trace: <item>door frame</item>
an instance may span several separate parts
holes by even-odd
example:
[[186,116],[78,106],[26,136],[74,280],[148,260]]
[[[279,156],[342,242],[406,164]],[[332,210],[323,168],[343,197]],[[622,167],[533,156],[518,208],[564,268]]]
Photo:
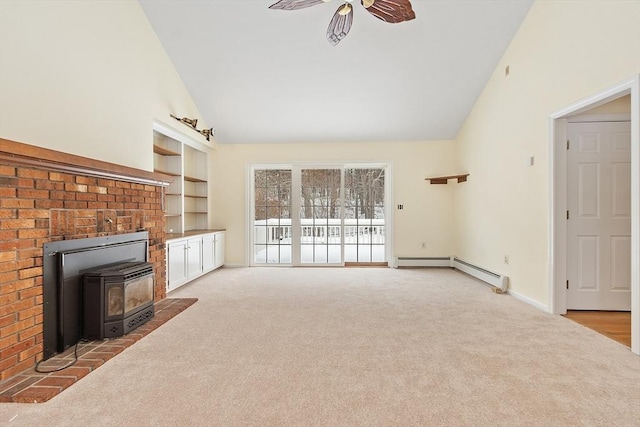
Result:
[[570,115],[578,114],[626,95],[630,95],[631,101],[631,351],[636,354],[640,354],[640,74],[597,94],[572,104],[551,114],[549,118],[549,183],[550,189],[548,243],[549,278],[548,307],[552,314],[566,314],[566,282],[567,272],[566,267],[567,231],[566,222],[567,198],[566,166],[567,156],[566,151],[567,125]]

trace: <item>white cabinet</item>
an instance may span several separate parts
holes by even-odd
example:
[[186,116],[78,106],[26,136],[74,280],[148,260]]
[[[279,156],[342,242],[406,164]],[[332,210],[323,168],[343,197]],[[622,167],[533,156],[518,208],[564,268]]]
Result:
[[220,231],[209,234],[203,235],[203,272],[207,272],[219,268],[224,264],[225,254],[225,249],[224,245],[225,233],[224,231]]
[[202,258],[203,266],[202,264],[203,271],[210,271],[216,268],[215,265],[215,254],[214,243],[215,241],[214,234],[207,234],[202,237],[202,244],[203,242],[202,251]]
[[218,232],[214,234],[214,268],[219,268],[224,264],[225,256],[225,232]]
[[199,238],[191,238],[187,240],[186,260],[187,262],[187,280],[192,280],[201,275],[203,271],[202,264],[202,249],[203,241],[201,237]]
[[178,241],[173,241],[167,244],[167,291],[172,290],[181,285],[187,282],[187,263],[186,258],[187,244],[187,240],[180,240]]
[[167,291],[171,291],[184,284],[192,280],[220,267],[224,264],[224,243],[225,231],[213,231],[191,235],[169,240],[167,244],[167,266],[168,272]]

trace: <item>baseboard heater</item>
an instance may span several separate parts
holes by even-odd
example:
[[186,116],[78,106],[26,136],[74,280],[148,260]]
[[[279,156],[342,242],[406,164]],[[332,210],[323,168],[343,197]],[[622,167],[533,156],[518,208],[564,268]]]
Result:
[[397,267],[452,267],[451,262],[451,257],[397,257],[395,265]]
[[494,287],[494,291],[498,293],[506,293],[508,288],[508,277],[474,265],[456,257],[397,257],[395,267],[451,267],[470,275]]

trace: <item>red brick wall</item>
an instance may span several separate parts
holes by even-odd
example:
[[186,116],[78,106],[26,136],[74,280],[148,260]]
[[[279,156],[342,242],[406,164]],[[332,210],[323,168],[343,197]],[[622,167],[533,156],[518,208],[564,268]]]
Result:
[[149,232],[150,261],[154,264],[156,278],[155,301],[165,298],[165,221],[162,210],[162,187],[153,185],[36,169],[31,167],[0,164],[0,381],[31,367],[43,356],[43,246],[45,242],[120,234],[144,230]]

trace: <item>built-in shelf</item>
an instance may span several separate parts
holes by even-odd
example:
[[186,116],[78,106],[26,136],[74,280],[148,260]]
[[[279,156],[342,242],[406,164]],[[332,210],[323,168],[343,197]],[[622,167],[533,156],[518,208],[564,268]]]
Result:
[[173,151],[157,145],[153,145],[153,152],[164,156],[180,156],[182,155],[178,152]]
[[154,122],[154,139],[153,148],[154,170],[165,175],[177,177],[166,189],[164,196],[165,225],[167,233],[182,233],[196,229],[207,229],[209,225],[208,204],[208,148],[200,143],[185,135],[158,122]]
[[181,176],[181,174],[169,171],[158,169],[154,169],[154,172],[159,173],[160,173],[171,176]]
[[185,181],[194,182],[207,182],[207,180],[195,177],[184,175],[184,179]]
[[467,181],[467,177],[471,174],[459,174],[457,175],[443,176],[426,178],[424,179],[430,181],[430,184],[447,184],[449,179],[457,179],[458,184],[459,183]]

